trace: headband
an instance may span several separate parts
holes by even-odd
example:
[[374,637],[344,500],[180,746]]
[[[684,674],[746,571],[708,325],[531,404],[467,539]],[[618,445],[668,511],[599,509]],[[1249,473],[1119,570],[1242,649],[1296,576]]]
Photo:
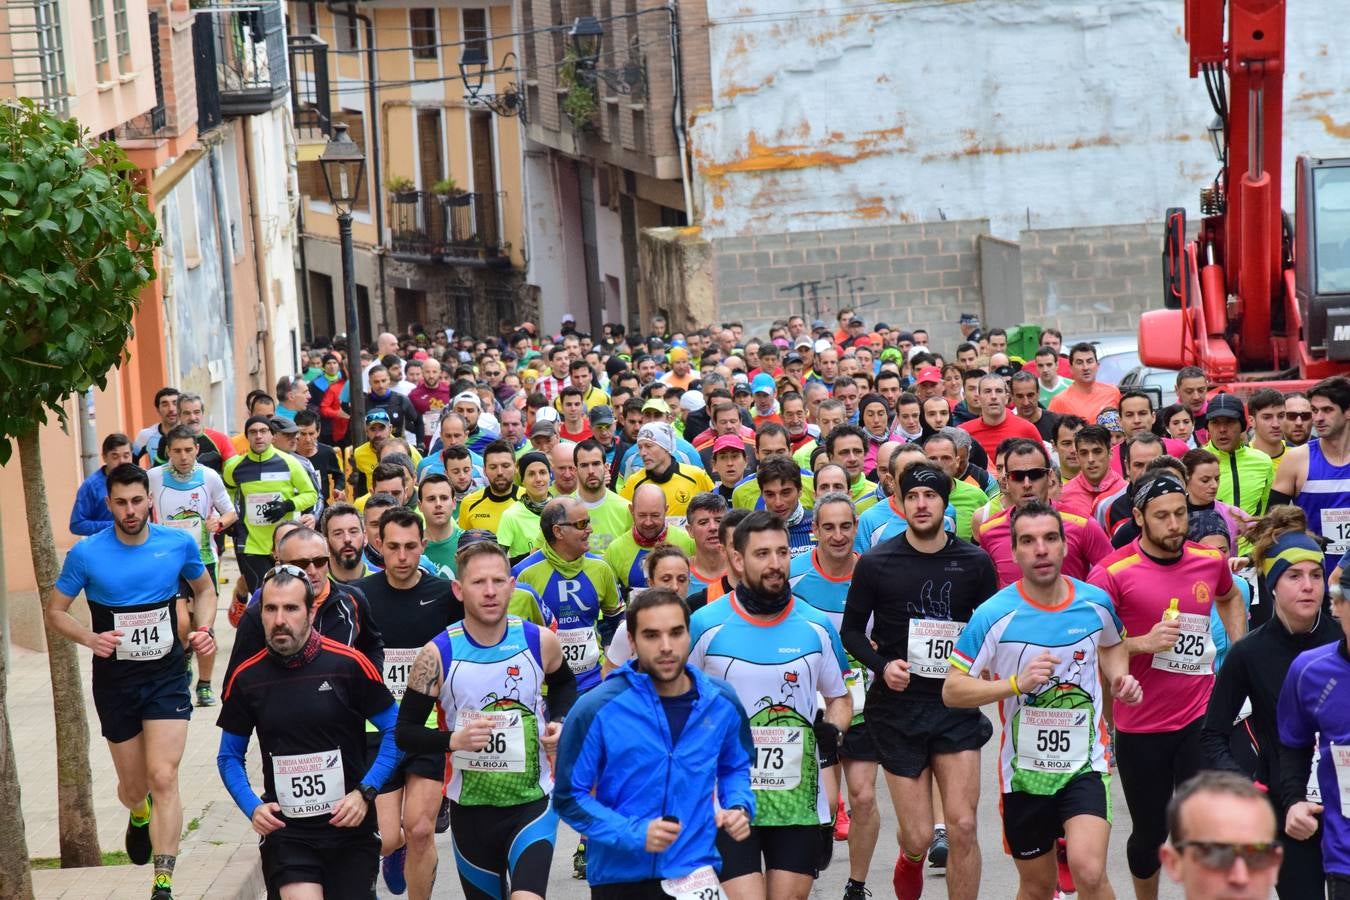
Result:
[[923,487],[931,489],[939,495],[945,504],[949,499],[952,488],[952,481],[946,474],[928,465],[913,465],[902,475],[900,495],[902,499],[909,491],[919,487]]
[[522,478],[523,477],[529,465],[536,462],[544,464],[551,473],[551,465],[546,455],[542,452],[535,450],[523,454],[518,460],[518,470]]
[[1318,543],[1306,533],[1294,531],[1280,536],[1274,543],[1262,560],[1262,570],[1272,590],[1279,579],[1292,565],[1307,561],[1315,562],[1320,566],[1325,563],[1324,555]]
[[1173,476],[1160,474],[1147,481],[1135,493],[1133,503],[1135,509],[1143,511],[1151,500],[1172,494],[1185,494],[1185,489]]

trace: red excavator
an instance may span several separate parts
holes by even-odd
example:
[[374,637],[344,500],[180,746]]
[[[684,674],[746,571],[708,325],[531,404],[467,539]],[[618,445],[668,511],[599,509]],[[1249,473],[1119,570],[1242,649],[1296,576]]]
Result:
[[[1185,0],[1185,38],[1189,47],[1191,78],[1203,77],[1216,117],[1208,128],[1221,166],[1214,182],[1200,192],[1201,222],[1195,239],[1188,239],[1185,209],[1167,210],[1163,251],[1164,309],[1144,313],[1139,324],[1139,351],[1144,364],[1165,368],[1201,366],[1211,384],[1245,395],[1262,386],[1294,391],[1327,376],[1350,373],[1350,159],[1297,158],[1293,223],[1281,207],[1283,84],[1285,73],[1285,0]],[[1229,36],[1224,40],[1225,7]]]

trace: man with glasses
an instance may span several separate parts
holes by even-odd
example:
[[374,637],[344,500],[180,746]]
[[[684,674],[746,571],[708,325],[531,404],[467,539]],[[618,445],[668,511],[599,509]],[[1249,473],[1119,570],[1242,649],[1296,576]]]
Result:
[[314,507],[318,498],[316,488],[299,460],[274,448],[270,417],[255,415],[246,420],[244,432],[248,443],[248,451],[227,461],[223,475],[224,485],[232,493],[236,508],[240,510],[246,537],[238,556],[241,573],[249,590],[256,589],[263,573],[271,566],[272,534],[278,522],[298,517],[299,512]]
[[[997,569],[1000,587],[1006,587],[1021,576],[1012,544],[1011,521],[1013,511],[1034,501],[1049,505],[1054,474],[1043,444],[1039,441],[1024,441],[1019,439],[1005,450],[1005,473],[999,480],[1007,507],[1000,513],[988,517],[978,509],[972,519],[972,530],[975,542],[991,557]],[[1103,528],[1093,519],[1062,512],[1060,516],[1065,537],[1065,554],[1060,566],[1068,577],[1083,579],[1100,560],[1108,556],[1113,549]]]
[[[261,839],[259,846],[265,881],[282,898],[354,898],[370,896],[380,840],[371,807],[377,792],[399,759],[394,743],[395,707],[377,669],[365,657],[338,642],[324,639],[313,623],[317,610],[312,584],[299,568],[283,566],[266,572],[260,609],[268,650],[254,654],[241,664],[227,685],[218,724],[222,730],[218,766],[222,781]],[[264,770],[264,790],[259,797],[249,783],[245,757],[252,732],[257,732]],[[379,753],[369,754],[362,726],[367,720],[376,724]]]
[[[464,617],[463,606],[453,593],[449,582],[423,571],[420,564],[427,540],[420,516],[400,506],[383,510],[378,522],[378,538],[385,568],[359,581],[354,585],[366,595],[374,621],[385,639],[383,681],[398,702],[406,689],[413,660],[424,645],[451,624]],[[375,803],[380,825],[383,876],[388,889],[396,895],[410,889],[412,897],[429,898],[436,867],[434,837],[447,761],[445,753],[406,755],[382,787]]]
[[1182,784],[1168,803],[1167,816],[1170,837],[1162,849],[1162,863],[1170,879],[1183,887],[1185,900],[1218,900],[1222,898],[1269,898],[1279,872],[1283,849],[1275,839],[1276,815],[1266,794],[1246,777],[1232,772],[1204,771]]
[[1312,424],[1313,414],[1311,405],[1306,395],[1300,391],[1284,396],[1284,412],[1282,429],[1284,441],[1288,447],[1304,446],[1312,437]]

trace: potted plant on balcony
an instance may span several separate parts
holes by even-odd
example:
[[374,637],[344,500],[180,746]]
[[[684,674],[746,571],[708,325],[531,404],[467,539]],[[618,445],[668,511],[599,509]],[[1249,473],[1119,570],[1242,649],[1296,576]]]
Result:
[[417,203],[417,193],[414,182],[409,178],[402,176],[391,176],[386,183],[386,187],[391,194],[395,203]]
[[433,184],[433,192],[440,196],[443,203],[450,206],[465,206],[471,202],[471,196],[459,186],[453,178],[448,177]]

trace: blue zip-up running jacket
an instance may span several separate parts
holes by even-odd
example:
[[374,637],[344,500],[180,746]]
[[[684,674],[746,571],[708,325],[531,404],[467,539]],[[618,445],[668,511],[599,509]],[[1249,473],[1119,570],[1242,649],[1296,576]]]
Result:
[[[715,846],[714,790],[721,808],[743,807],[753,819],[755,801],[750,786],[750,769],[754,751],[747,717],[734,690],[723,681],[686,666],[699,695],[677,743],[673,748],[667,717],[649,676],[634,669],[632,660],[578,700],[566,719],[557,756],[553,805],[563,820],[587,838],[587,879],[591,885],[625,883],[661,878],[678,878],[706,865],[720,871],[721,861]],[[664,816],[675,816],[683,827],[676,841],[661,854],[647,853],[645,843],[649,822]]]

